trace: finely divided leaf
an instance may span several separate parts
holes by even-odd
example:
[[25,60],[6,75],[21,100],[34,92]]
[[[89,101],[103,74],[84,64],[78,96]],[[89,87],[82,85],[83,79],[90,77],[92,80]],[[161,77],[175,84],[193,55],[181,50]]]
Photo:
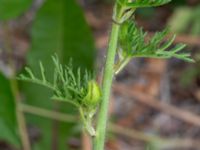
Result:
[[170,2],[172,0],[130,0],[132,1],[127,1],[126,6],[131,8],[135,8],[150,7],[154,7],[163,5]]
[[178,44],[173,47],[173,43],[175,39],[175,35],[173,36],[169,39],[166,38],[170,30],[166,29],[161,32],[158,32],[153,36],[149,39],[148,38],[150,37],[146,37],[146,33],[142,29],[137,27],[132,21],[126,21],[122,26],[120,30],[121,30],[119,38],[119,45],[118,49],[120,57],[124,56],[125,57],[143,57],[164,58],[169,58],[173,57],[187,61],[192,62],[194,61],[190,57],[190,55],[184,53],[180,53],[185,47],[187,45],[183,44]]

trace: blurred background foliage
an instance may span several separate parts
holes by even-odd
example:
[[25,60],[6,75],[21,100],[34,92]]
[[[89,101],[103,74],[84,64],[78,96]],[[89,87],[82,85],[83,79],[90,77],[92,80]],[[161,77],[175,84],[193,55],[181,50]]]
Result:
[[[40,59],[43,62],[46,69],[46,75],[50,78],[53,71],[52,65],[51,56],[56,53],[63,64],[67,64],[72,57],[75,68],[76,67],[86,68],[90,70],[94,70],[96,58],[96,52],[94,44],[94,39],[89,26],[86,22],[83,10],[76,0],[45,0],[41,1],[27,0],[0,0],[0,24],[6,34],[3,34],[3,42],[0,42],[0,52],[2,56],[3,68],[1,62],[0,83],[0,140],[5,142],[17,148],[20,148],[20,139],[18,131],[18,127],[16,117],[16,96],[12,88],[12,80],[16,78],[17,74],[23,72],[23,67],[15,65],[16,60],[13,58],[15,55],[15,48],[12,43],[11,35],[13,22],[17,22],[28,13],[33,12],[32,17],[27,29],[25,31],[30,44],[27,52],[23,52],[25,57],[25,64],[23,61],[23,66],[28,65],[39,75],[38,63]],[[29,127],[29,133],[32,145],[33,145],[33,150],[47,150],[56,147],[60,150],[69,149],[66,142],[69,138],[78,136],[79,138],[81,129],[77,120],[77,124],[71,123],[62,123],[57,121],[28,114],[26,114],[26,120]],[[170,8],[166,10],[172,10],[169,15],[168,20],[163,24],[167,24],[173,32],[180,34],[188,34],[198,36],[200,35],[200,5],[198,0],[173,0],[170,4],[164,7]],[[63,103],[57,103],[50,100],[51,92],[48,90],[36,85],[15,81],[18,82],[21,102],[29,105],[71,114],[75,114],[76,112],[72,107]],[[187,78],[187,83],[191,83],[191,80],[200,75],[199,67],[200,61],[199,53],[195,53],[197,63],[189,68],[190,76],[182,76],[184,82]],[[151,18],[156,18],[158,8],[154,9],[150,8],[151,9],[142,9],[137,12],[137,17],[140,18],[149,20],[150,24],[155,22]],[[83,4],[94,5],[98,3],[103,3],[110,6],[114,0],[80,0]],[[36,136],[34,135],[35,131],[40,133]],[[158,27],[159,29],[163,27]]]

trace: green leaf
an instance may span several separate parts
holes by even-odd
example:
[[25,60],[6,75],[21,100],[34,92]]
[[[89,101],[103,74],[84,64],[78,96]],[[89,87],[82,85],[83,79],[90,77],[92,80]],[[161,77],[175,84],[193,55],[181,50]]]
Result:
[[41,59],[44,64],[44,66],[52,64],[50,56],[51,56],[56,52],[59,57],[60,61],[66,64],[68,63],[70,58],[73,58],[73,60],[75,67],[80,67],[89,69],[93,69],[95,53],[94,49],[93,40],[91,33],[83,17],[82,11],[79,6],[75,4],[74,0],[47,0],[42,7],[38,12],[36,16],[36,20],[34,21],[33,26],[31,33],[32,37],[32,43],[31,50],[29,54],[28,59],[29,64],[35,68],[37,68],[37,61]]
[[[89,93],[94,93],[93,89],[97,89],[95,91],[99,88],[96,82],[94,81],[93,80],[93,76],[86,69],[81,75],[81,71],[79,67],[75,72],[71,63],[68,65],[61,65],[59,61],[57,56],[53,56],[52,58],[54,63],[54,74],[52,74],[52,79],[53,83],[47,80],[46,79],[45,69],[41,61],[40,63],[39,63],[41,75],[40,74],[41,78],[35,76],[31,69],[27,67],[25,68],[26,74],[21,74],[18,79],[24,81],[33,83],[44,86],[45,87],[52,90],[54,94],[52,95],[52,99],[57,100],[64,101],[74,105],[74,106],[79,108],[83,103],[83,99],[85,99],[85,96]],[[89,94],[88,99],[91,100],[91,94]],[[88,83],[90,83],[89,85],[90,88],[88,88]],[[92,87],[96,87],[97,88],[92,88]],[[90,89],[90,92],[88,90]],[[93,98],[96,99],[98,98]]]
[[[34,21],[31,33],[31,49],[28,54],[27,61],[29,66],[33,71],[35,76],[41,76],[40,67],[38,67],[39,61],[43,62],[46,76],[45,80],[50,81],[53,75],[54,67],[50,56],[57,54],[61,63],[65,64],[69,63],[70,58],[74,59],[73,60],[73,64],[75,68],[81,67],[81,70],[86,68],[92,71],[94,64],[95,50],[92,36],[90,31],[83,16],[82,10],[80,8],[75,2],[74,0],[47,0],[39,10],[36,15],[35,21]],[[50,98],[53,94],[51,91],[41,86],[35,85],[31,83],[22,83],[22,90],[24,94],[26,103],[31,105],[49,109],[53,109],[55,107],[55,103]],[[28,115],[28,122],[33,125],[39,128],[42,135],[38,142],[34,144],[34,150],[38,149],[42,150],[51,149],[52,144],[53,130],[55,130],[53,121],[49,119],[45,119],[37,116]],[[68,149],[66,144],[66,140],[71,136],[73,124],[56,123],[58,128],[57,137],[58,145],[58,149]],[[69,105],[65,103],[61,103],[61,107],[57,102],[56,107],[66,113],[71,113],[75,112],[73,108]]]
[[134,22],[129,20],[123,23],[120,28],[119,40],[118,49],[118,61],[115,66],[115,73],[117,74],[124,66],[128,64],[132,57],[133,58],[139,57],[150,58],[170,58],[174,57],[186,61],[190,62],[194,62],[194,61],[190,56],[188,53],[183,53],[182,50],[187,46],[184,44],[178,44],[173,47],[175,48],[171,48],[175,39],[175,35],[171,37],[171,39],[166,40],[167,35],[169,31],[170,30],[166,29],[161,32],[156,32],[155,35],[150,38],[150,39],[146,37],[147,33],[142,30],[142,28],[138,28]]
[[17,136],[13,127],[12,125],[12,127],[8,125],[5,121],[6,120],[3,120],[0,116],[0,130],[1,128],[0,140],[1,140],[5,141],[14,146],[17,146],[18,148],[19,144],[19,140]]
[[15,109],[14,98],[12,95],[11,89],[10,85],[9,80],[7,80],[0,72],[0,104],[0,130],[1,128],[0,139],[3,140],[4,140],[10,144],[11,144],[15,146],[19,146],[19,140],[17,136],[16,129],[17,128],[15,114]]
[[175,39],[175,35],[170,39],[164,41],[170,30],[166,29],[161,32],[156,32],[154,36],[151,37],[151,39],[145,41],[146,33],[142,29],[137,27],[132,21],[126,21],[122,26],[120,30],[119,41],[119,55],[125,57],[143,57],[164,58],[169,58],[174,57],[188,61],[193,62],[193,60],[187,55],[181,53],[177,53],[184,49],[186,45],[182,44],[178,44],[173,48],[170,47]]
[[29,8],[32,3],[32,0],[0,0],[0,20],[6,20],[13,19],[21,15]]

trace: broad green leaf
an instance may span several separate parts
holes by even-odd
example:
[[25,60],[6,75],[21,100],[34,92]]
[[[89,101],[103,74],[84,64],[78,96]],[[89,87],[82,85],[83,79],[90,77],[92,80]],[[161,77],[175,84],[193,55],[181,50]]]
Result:
[[9,126],[6,122],[5,120],[0,117],[0,130],[1,128],[0,140],[2,140],[8,142],[8,143],[13,145],[14,146],[19,146],[19,140],[14,130],[14,128],[17,126]]
[[81,9],[75,4],[75,0],[47,0],[37,14],[35,22],[33,24],[32,33],[31,31],[32,37],[32,45],[31,50],[29,54],[28,59],[29,64],[35,68],[37,68],[38,64],[38,60],[42,60],[44,66],[52,64],[51,60],[51,56],[56,52],[59,57],[60,61],[66,64],[68,63],[70,58],[72,58],[75,66],[78,66],[90,69],[94,68],[93,67],[93,63],[95,55],[94,51],[94,47],[92,37],[87,25],[86,25]]
[[[75,2],[75,0],[47,0],[40,9],[37,13],[32,29],[31,34],[31,49],[29,53],[27,58],[28,64],[33,71],[34,72],[39,75],[39,71],[38,64],[40,59],[45,67],[47,79],[53,77],[53,66],[51,56],[56,53],[59,57],[60,61],[67,65],[71,57],[73,59],[73,63],[75,68],[79,66],[82,68],[86,68],[92,70],[94,63],[94,58],[95,54],[92,36],[83,16],[82,10],[80,8]],[[27,103],[31,105],[49,109],[53,109],[53,104],[55,107],[55,103],[49,98],[52,96],[52,92],[45,88],[31,83],[23,83],[22,89],[24,93]],[[30,115],[27,117],[29,123],[36,126],[40,129],[42,135],[38,142],[34,144],[34,149],[37,150],[51,149],[53,126],[53,121],[49,119],[45,119],[37,116]],[[71,135],[73,124],[61,123],[57,123],[58,131],[57,133],[58,149],[67,149],[66,141]],[[61,104],[56,104],[56,108],[61,106],[62,111],[70,113],[75,112],[71,105],[63,103]]]
[[29,8],[32,2],[32,0],[0,0],[0,20],[6,20],[13,19],[19,16]]
[[11,89],[10,85],[9,80],[8,80],[0,73],[0,110],[0,131],[1,129],[0,136],[0,140],[4,140],[9,143],[16,146],[19,146],[19,140],[16,134],[16,127],[17,129],[15,114],[15,109],[14,98],[12,95]]

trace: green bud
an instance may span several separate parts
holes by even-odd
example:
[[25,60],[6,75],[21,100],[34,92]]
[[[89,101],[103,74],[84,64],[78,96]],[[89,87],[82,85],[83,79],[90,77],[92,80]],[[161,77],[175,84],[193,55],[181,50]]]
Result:
[[99,86],[96,82],[97,81],[92,80],[88,82],[87,93],[88,94],[84,97],[83,101],[83,105],[84,104],[87,106],[95,106],[100,102],[101,92]]

